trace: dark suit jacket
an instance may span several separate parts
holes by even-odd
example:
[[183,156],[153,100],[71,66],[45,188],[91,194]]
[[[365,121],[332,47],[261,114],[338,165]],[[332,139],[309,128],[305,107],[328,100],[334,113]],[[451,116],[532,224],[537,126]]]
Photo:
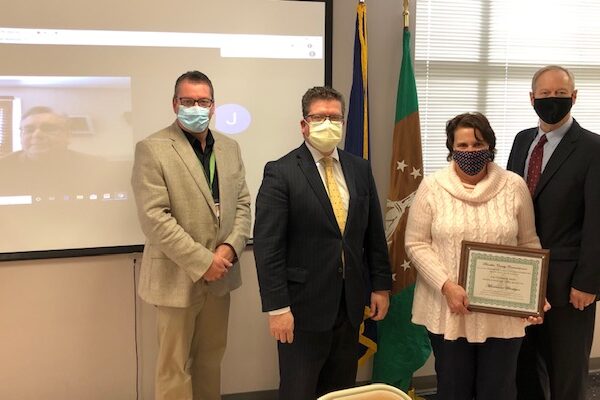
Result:
[[[339,149],[339,157],[350,195],[348,215],[344,235],[340,232],[327,193],[308,147],[304,144],[279,160],[268,163],[265,168],[263,181],[256,201],[256,217],[254,231],[254,251],[264,312],[290,306],[294,316],[296,329],[312,331],[323,331],[331,329],[337,316],[343,286],[349,319],[356,328],[362,320],[367,278],[371,280],[372,290],[391,290],[391,274],[380,206],[369,162]],[[343,276],[341,258],[343,250],[345,263],[345,279]]]
[[[543,172],[533,197],[537,232],[543,248],[551,249],[547,294],[548,301],[554,306],[563,306],[568,304],[571,287],[589,293],[600,293],[600,136],[584,129],[575,121],[563,138],[549,160]],[[508,162],[508,169],[523,176],[528,151],[537,133],[538,128],[532,128],[520,132],[515,138]]]

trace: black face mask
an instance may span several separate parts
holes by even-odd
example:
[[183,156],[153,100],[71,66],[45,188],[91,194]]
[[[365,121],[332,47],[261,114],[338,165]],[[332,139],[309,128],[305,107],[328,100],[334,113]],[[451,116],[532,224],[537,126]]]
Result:
[[573,103],[572,97],[549,97],[545,98],[535,98],[533,107],[540,119],[546,123],[552,125],[561,121],[571,110]]

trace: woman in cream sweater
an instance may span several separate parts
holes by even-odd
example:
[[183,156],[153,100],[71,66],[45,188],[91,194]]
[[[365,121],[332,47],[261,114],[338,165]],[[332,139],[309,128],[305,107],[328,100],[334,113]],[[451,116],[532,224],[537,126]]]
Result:
[[442,400],[501,399],[516,399],[515,373],[517,360],[525,326],[531,323],[540,323],[542,319],[532,318],[527,319],[468,311],[468,300],[465,290],[457,284],[462,240],[497,244],[541,248],[535,229],[533,204],[527,186],[521,177],[500,167],[493,162],[495,150],[495,135],[487,119],[480,113],[461,114],[447,122],[446,129],[449,166],[425,178],[419,187],[409,213],[406,231],[406,249],[418,272],[413,303],[412,322],[427,327],[434,353],[438,385],[438,398]]

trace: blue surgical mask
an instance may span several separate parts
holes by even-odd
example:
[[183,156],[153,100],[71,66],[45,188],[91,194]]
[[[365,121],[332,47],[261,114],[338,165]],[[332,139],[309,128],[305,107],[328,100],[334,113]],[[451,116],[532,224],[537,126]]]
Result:
[[177,117],[182,126],[187,130],[194,133],[198,133],[203,132],[207,129],[210,119],[210,108],[207,108],[198,106],[186,107],[180,104],[179,106]]

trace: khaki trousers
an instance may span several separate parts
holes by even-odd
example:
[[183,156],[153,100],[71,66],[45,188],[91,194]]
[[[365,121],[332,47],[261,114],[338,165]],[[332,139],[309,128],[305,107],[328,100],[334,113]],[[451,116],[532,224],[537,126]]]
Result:
[[227,341],[227,330],[230,300],[230,294],[220,297],[207,293],[201,296],[196,304],[185,308],[179,308],[158,306],[157,321],[159,346],[156,371],[155,386],[155,400],[221,400],[220,389],[220,368]]

